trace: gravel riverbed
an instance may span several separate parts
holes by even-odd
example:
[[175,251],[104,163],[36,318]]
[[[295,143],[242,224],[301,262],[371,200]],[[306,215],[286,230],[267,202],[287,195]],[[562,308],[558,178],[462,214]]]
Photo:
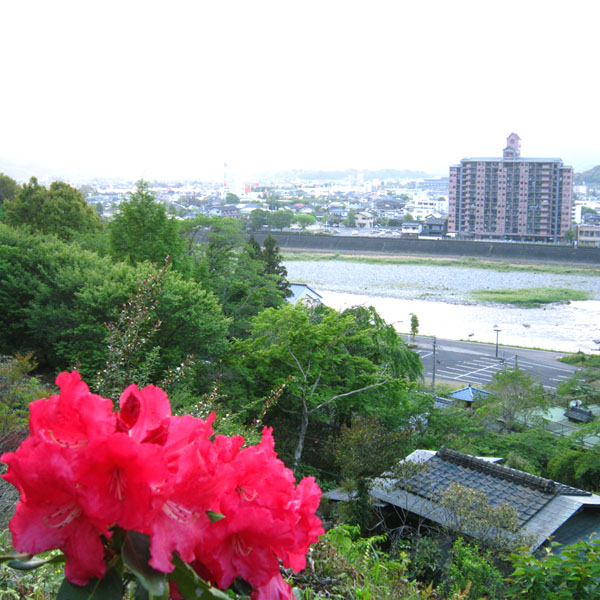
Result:
[[[373,305],[387,322],[394,324],[400,332],[408,332],[410,328],[410,314],[415,313],[419,319],[419,333],[450,339],[466,339],[494,343],[496,338],[495,327],[500,328],[499,338],[501,344],[574,352],[578,351],[593,352],[600,346],[592,340],[600,339],[600,277],[546,274],[523,272],[499,272],[487,269],[410,265],[383,265],[337,261],[285,261],[289,281],[308,284],[323,296],[325,304],[337,309],[360,304]],[[482,289],[516,289],[558,287],[588,291],[591,300],[549,305],[539,308],[520,308],[508,305],[476,302],[470,295],[470,291]]]

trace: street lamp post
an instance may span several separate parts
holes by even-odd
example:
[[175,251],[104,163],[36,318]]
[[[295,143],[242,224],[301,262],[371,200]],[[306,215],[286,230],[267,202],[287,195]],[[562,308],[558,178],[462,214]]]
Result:
[[500,329],[499,329],[497,325],[494,325],[494,330],[496,333],[496,340],[495,357],[498,358],[498,344],[499,332],[502,330]]

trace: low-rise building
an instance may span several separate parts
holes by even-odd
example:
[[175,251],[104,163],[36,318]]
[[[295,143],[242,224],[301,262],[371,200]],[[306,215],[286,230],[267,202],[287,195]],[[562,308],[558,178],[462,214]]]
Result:
[[355,223],[358,228],[371,228],[374,226],[376,219],[374,214],[366,211],[361,211],[354,214],[355,219]]
[[411,237],[415,238],[419,236],[422,232],[423,228],[422,224],[418,222],[406,222],[402,224],[401,232],[403,237]]
[[600,225],[579,224],[576,229],[576,236],[577,244],[581,246],[585,246],[600,247]]

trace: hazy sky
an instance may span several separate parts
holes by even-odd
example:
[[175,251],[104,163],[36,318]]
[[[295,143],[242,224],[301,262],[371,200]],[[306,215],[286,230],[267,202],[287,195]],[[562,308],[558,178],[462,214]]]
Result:
[[378,168],[419,169],[441,174],[464,156],[499,156],[510,131],[521,135],[523,156],[558,156],[580,171],[600,163],[600,91],[598,86],[600,1],[506,0],[502,2],[450,0],[327,1],[196,0],[130,1],[0,0],[2,83],[0,95],[0,165],[2,158],[91,174],[154,178],[220,176],[225,162],[237,173],[295,168]]

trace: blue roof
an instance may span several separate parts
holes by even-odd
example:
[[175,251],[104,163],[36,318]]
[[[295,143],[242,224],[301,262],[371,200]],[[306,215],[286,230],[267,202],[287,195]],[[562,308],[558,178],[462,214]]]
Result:
[[307,285],[303,284],[295,283],[290,283],[290,288],[292,292],[292,296],[287,299],[293,305],[307,297],[316,302],[321,302],[322,296]]
[[485,396],[490,396],[492,393],[469,386],[460,389],[453,392],[449,394],[452,398],[468,402],[472,402],[480,397]]

